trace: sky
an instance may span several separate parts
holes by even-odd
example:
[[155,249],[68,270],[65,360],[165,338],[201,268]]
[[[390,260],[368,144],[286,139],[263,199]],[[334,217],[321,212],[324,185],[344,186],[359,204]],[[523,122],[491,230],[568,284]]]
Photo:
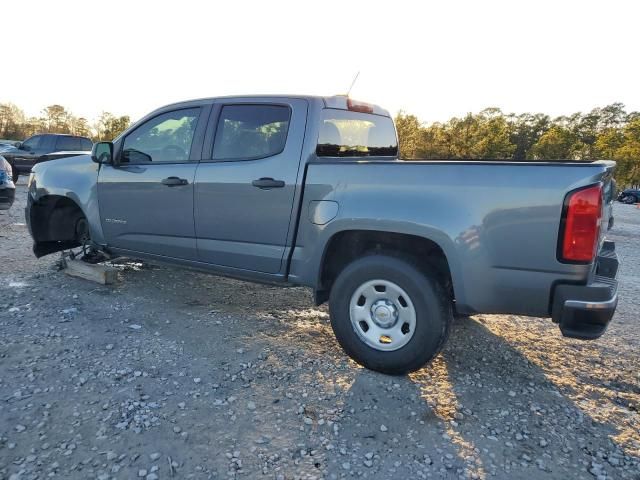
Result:
[[640,2],[613,0],[428,1],[424,0],[365,1],[349,0],[248,1],[240,0],[207,1],[83,0],[19,0],[2,4],[3,72],[0,76],[0,102],[13,102],[30,115],[37,115],[44,106],[60,103],[76,115],[94,120],[103,110],[137,119],[159,106],[186,99],[224,95],[269,93],[329,95],[346,93],[356,73],[360,72],[350,96],[380,105],[394,113],[402,109],[426,122],[439,121],[496,106],[506,112],[541,112],[556,116],[623,101],[629,110],[640,110],[640,63],[638,58]]

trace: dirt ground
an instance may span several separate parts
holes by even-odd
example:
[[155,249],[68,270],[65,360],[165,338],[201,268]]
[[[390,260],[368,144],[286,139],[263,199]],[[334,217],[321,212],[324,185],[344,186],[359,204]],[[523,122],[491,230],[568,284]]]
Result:
[[640,310],[640,211],[633,206],[615,205],[616,227],[611,233],[622,259],[619,309],[605,337],[591,342],[564,339],[550,319],[481,315],[455,322],[449,343],[434,363],[409,377],[391,377],[367,371],[346,358],[332,336],[326,308],[314,308],[309,291],[250,284],[167,267],[131,262],[121,265],[120,282],[114,286],[102,286],[67,276],[55,270],[56,255],[35,260],[23,216],[26,191],[22,177],[15,206],[8,212],[0,212],[0,479],[254,478],[282,479],[323,478],[465,478],[540,479],[607,478],[640,479],[640,372],[638,314]]

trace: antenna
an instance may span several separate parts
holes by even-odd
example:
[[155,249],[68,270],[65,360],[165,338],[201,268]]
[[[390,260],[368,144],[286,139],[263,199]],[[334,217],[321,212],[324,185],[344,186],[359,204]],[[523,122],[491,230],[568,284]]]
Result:
[[359,76],[360,72],[361,71],[358,71],[355,76],[347,92],[346,96],[348,97],[351,91]]

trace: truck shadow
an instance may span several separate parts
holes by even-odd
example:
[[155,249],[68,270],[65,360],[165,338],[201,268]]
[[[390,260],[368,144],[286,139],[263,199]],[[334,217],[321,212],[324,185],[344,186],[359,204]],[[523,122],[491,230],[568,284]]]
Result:
[[[329,326],[326,308],[312,308],[307,290],[296,288],[257,287],[237,281],[171,271],[169,283],[164,270],[154,283],[158,298],[207,317],[207,312],[239,313],[235,331],[236,337],[215,348],[232,358],[238,346],[268,353],[274,370],[282,373],[297,388],[308,386],[326,399],[315,402],[319,410],[328,409],[344,412],[340,424],[341,438],[353,444],[362,453],[377,452],[371,474],[411,479],[415,470],[446,477],[484,478],[494,475],[505,478],[570,478],[608,473],[615,479],[621,472],[612,465],[629,467],[640,460],[637,413],[616,411],[617,387],[635,392],[637,387],[603,381],[603,371],[588,363],[609,364],[615,354],[607,352],[603,342],[584,343],[562,339],[549,320],[509,316],[479,316],[456,321],[445,349],[430,365],[406,377],[385,376],[356,366],[340,351]],[[180,334],[191,350],[206,358],[211,355],[211,346],[202,342],[200,329],[191,339],[183,329]],[[321,452],[313,462],[339,475],[344,473],[330,456]],[[268,383],[252,384],[253,396],[278,399]],[[293,423],[279,433],[282,442],[298,442]],[[132,283],[137,276],[149,289],[148,276],[156,277],[154,270],[130,274]],[[237,434],[249,439],[269,430],[255,427]],[[295,369],[287,367],[295,360],[309,367]],[[408,469],[406,452],[412,452],[412,468]],[[176,283],[184,288],[173,290]]]
[[[481,320],[471,318],[455,322],[450,341],[442,353],[430,365],[411,375],[393,379],[391,389],[380,389],[380,375],[363,369],[356,375],[347,395],[347,408],[361,408],[367,404],[375,404],[375,427],[384,424],[389,433],[374,430],[373,437],[363,439],[365,449],[374,448],[380,441],[402,453],[404,443],[413,448],[417,445],[424,454],[414,460],[429,472],[438,471],[440,475],[473,478],[483,478],[495,475],[511,478],[536,478],[555,477],[562,472],[565,479],[610,469],[607,459],[620,466],[625,455],[637,462],[638,456],[615,440],[615,436],[624,436],[623,428],[608,421],[598,421],[599,416],[587,403],[576,404],[572,398],[574,392],[566,387],[576,380],[566,377],[562,385],[553,381],[544,370],[536,365],[505,338],[492,332]],[[394,427],[393,419],[404,418],[410,421],[410,429]],[[358,429],[355,425],[343,425],[347,428]],[[389,459],[387,467],[395,463]]]

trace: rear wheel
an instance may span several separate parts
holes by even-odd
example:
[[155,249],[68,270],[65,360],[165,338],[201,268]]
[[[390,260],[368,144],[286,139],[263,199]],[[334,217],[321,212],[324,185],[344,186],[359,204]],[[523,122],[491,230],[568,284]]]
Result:
[[330,301],[331,322],[338,341],[347,354],[357,362],[370,369],[390,374],[402,374],[419,369],[437,354],[445,342],[452,319],[451,300],[434,274],[422,272],[407,260],[386,255],[372,255],[355,260],[340,273],[331,290]]

